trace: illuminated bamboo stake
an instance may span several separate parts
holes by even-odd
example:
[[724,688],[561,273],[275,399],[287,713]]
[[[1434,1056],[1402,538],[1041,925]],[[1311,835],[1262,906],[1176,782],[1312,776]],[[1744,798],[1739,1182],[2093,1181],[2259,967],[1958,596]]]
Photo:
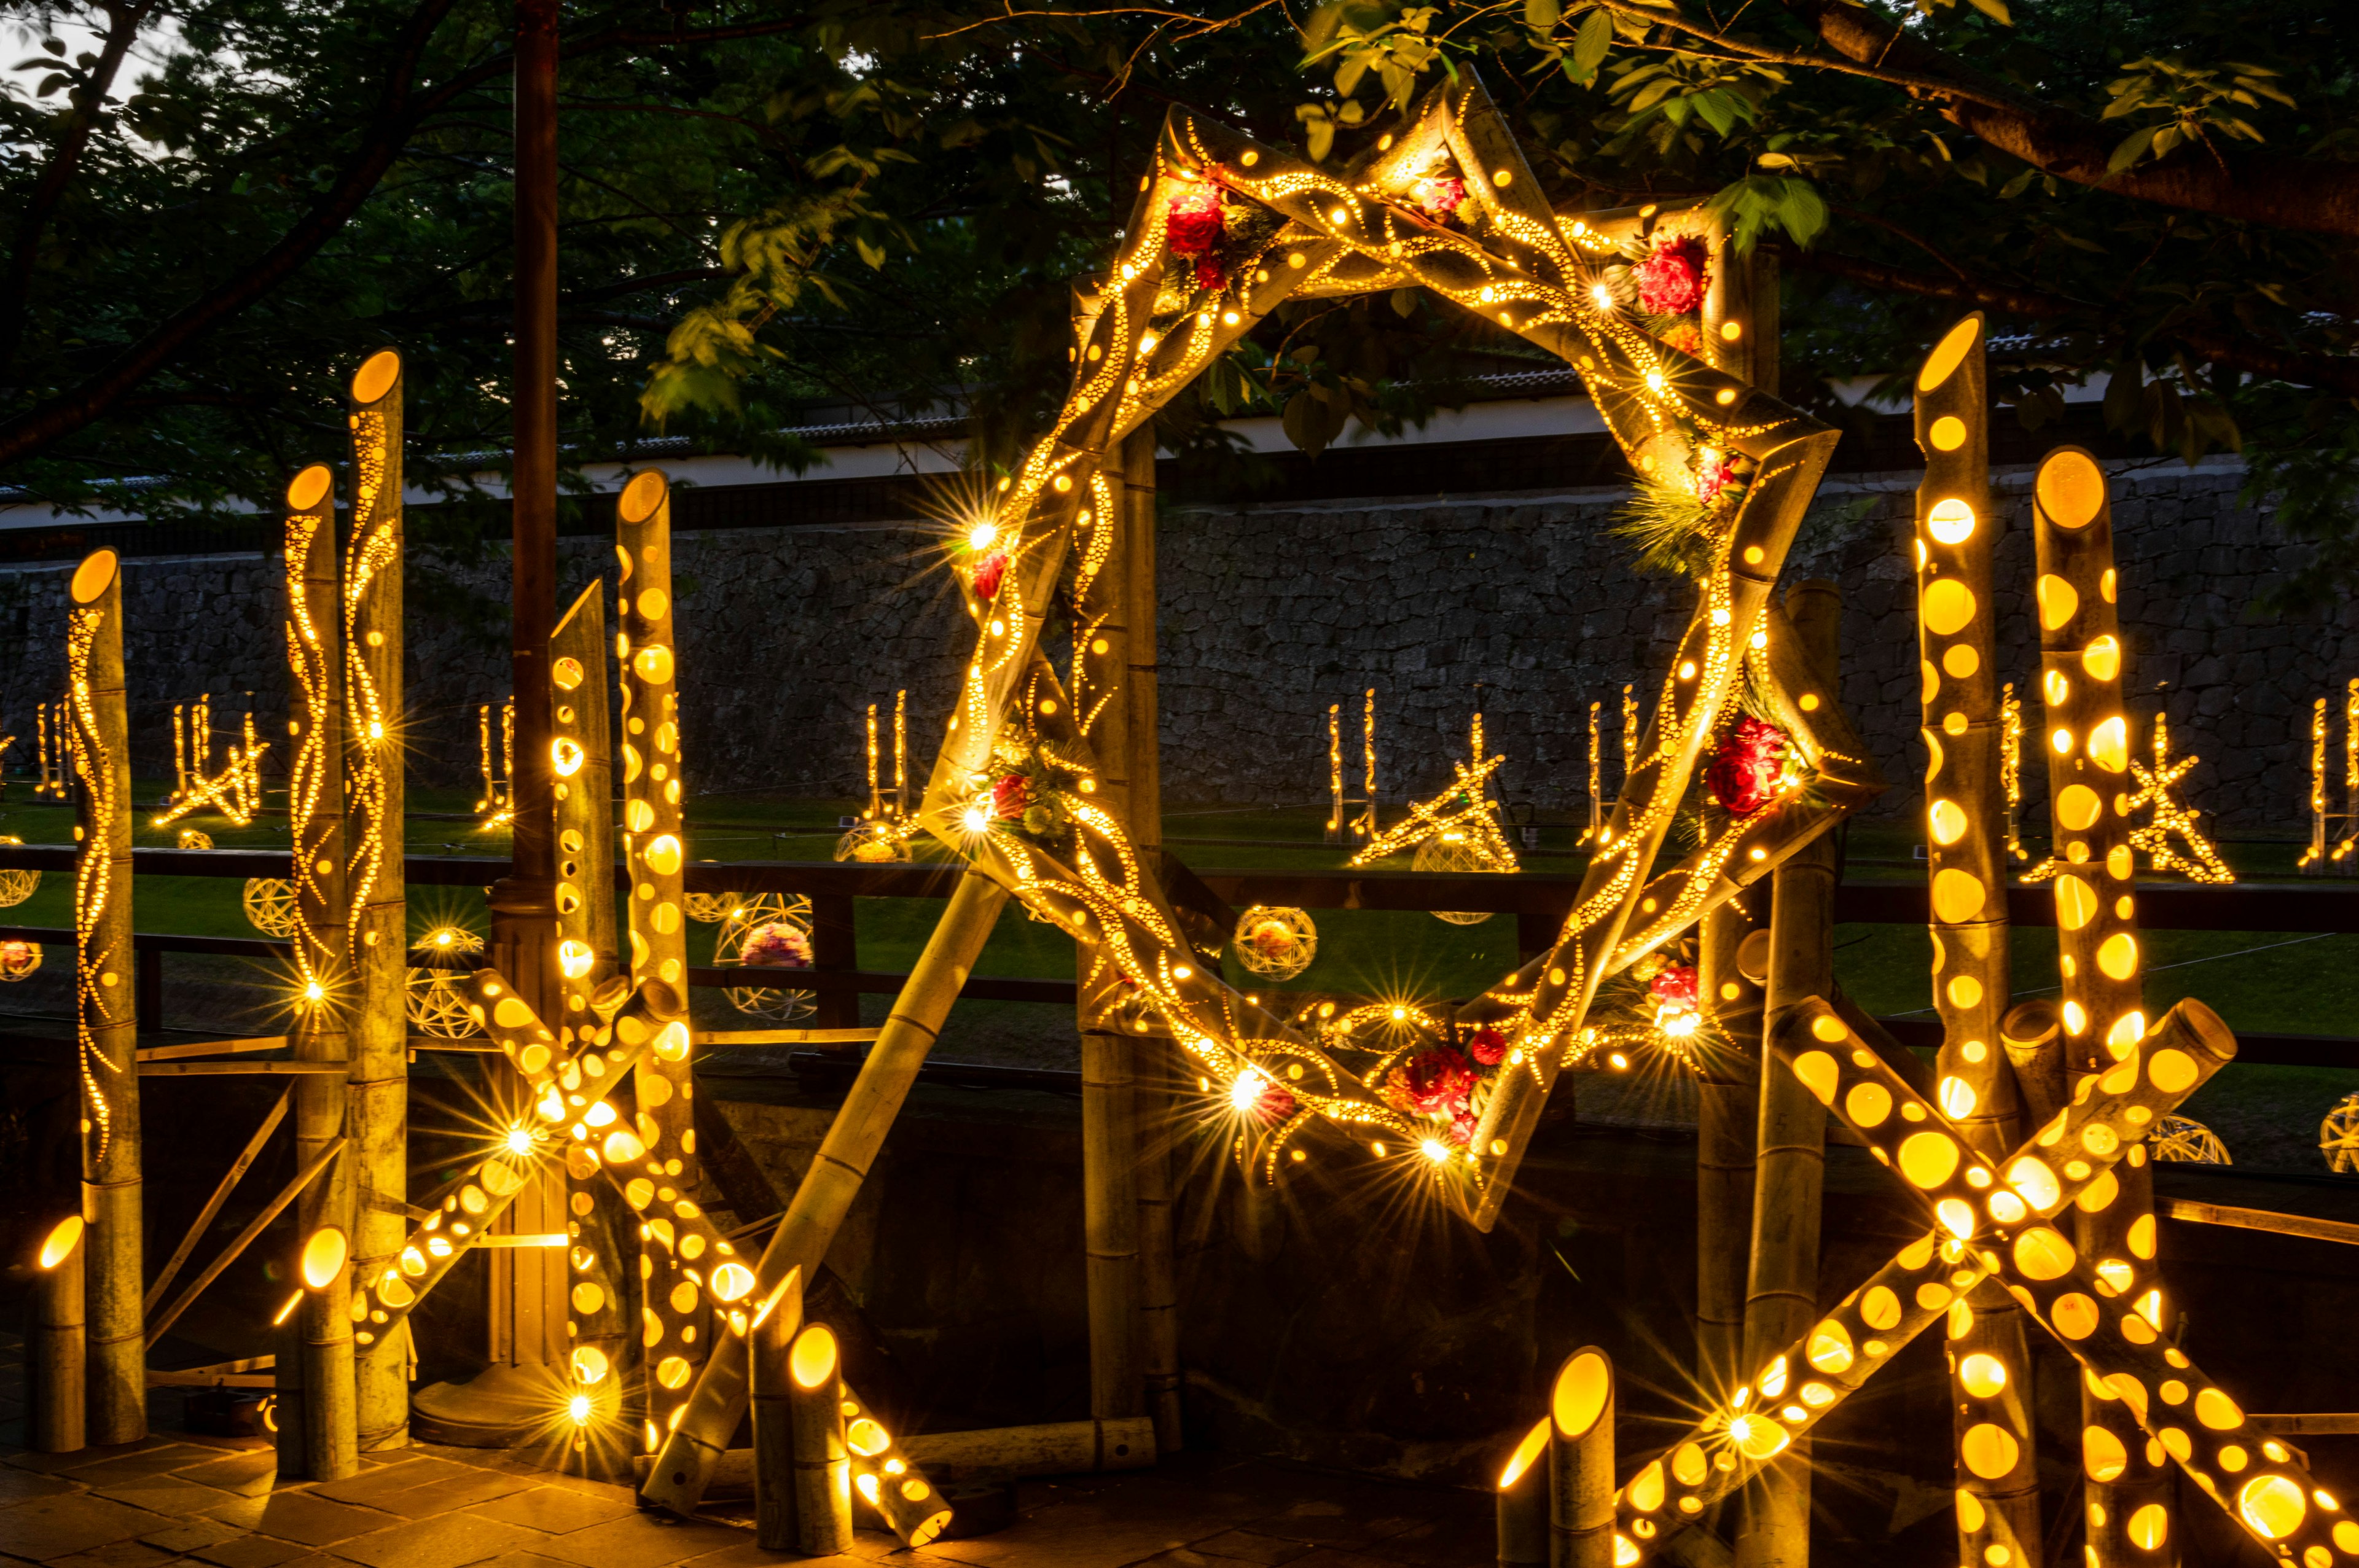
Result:
[[[795,1268],[813,1275],[856,1199],[896,1116],[1005,903],[1007,892],[982,872],[972,870],[961,879],[946,908],[761,1258],[754,1294],[760,1300]],[[746,1364],[742,1341],[724,1336],[714,1346],[685,1413],[655,1461],[640,1493],[644,1500],[684,1515],[692,1514],[746,1407]]]
[[[2042,460],[2034,486],[2045,741],[2058,875],[2054,878],[2067,1071],[2075,1077],[2106,1069],[2129,1055],[2146,1036],[2127,795],[2130,741],[2120,682],[2124,659],[2116,604],[2117,584],[2106,481],[2093,458],[2079,449],[2063,447]],[[2082,1411],[2091,1457],[2102,1451],[2101,1433],[2119,1444],[2120,1465],[2104,1464],[2087,1475],[2089,1560],[2094,1568],[2175,1562],[2175,1540],[2153,1551],[2137,1543],[2131,1520],[2151,1504],[2169,1509],[2173,1485],[2167,1466],[2153,1463],[2138,1419],[2118,1400],[2084,1390]],[[2141,1143],[2117,1169],[2118,1193],[2108,1205],[2083,1203],[2074,1216],[2081,1252],[2122,1263],[2123,1295],[2159,1329],[2168,1325],[2154,1261],[2152,1175]]]
[[1602,773],[1600,734],[1600,716],[1602,703],[1593,700],[1588,708],[1587,741],[1589,821],[1582,837],[1582,842],[1593,841],[1603,826],[1604,818],[1602,794]]
[[[793,1418],[795,1400],[791,1348],[802,1326],[803,1302],[799,1273],[795,1273],[760,1307],[749,1332],[752,1379],[753,1467],[757,1544],[766,1551],[788,1552],[798,1549],[798,1476]],[[843,1516],[849,1538],[848,1488]]]
[[[346,1013],[351,1002],[345,835],[342,628],[332,470],[317,463],[299,471],[286,492],[287,652],[290,671],[288,808],[295,925],[293,1054],[298,1061],[344,1064],[351,1058]],[[282,1341],[277,1444],[280,1475],[322,1481],[344,1478],[358,1470],[350,1274],[343,1265],[356,1221],[356,1161],[342,1157],[297,1200],[297,1245],[309,1257],[314,1239],[333,1233],[336,1266],[318,1285],[305,1290]],[[294,1085],[293,1131],[298,1163],[307,1163],[347,1136],[348,1089],[340,1078],[307,1075]]]
[[140,1104],[136,1076],[129,760],[123,657],[122,580],[116,553],[102,549],[84,559],[71,579],[68,659],[71,723],[66,736],[81,791],[74,904],[77,946],[78,1033],[83,1093],[85,1213],[92,1227],[87,1268],[89,1442],[106,1446],[139,1441],[147,1435],[142,1241],[143,1206]]
[[[1824,1160],[1825,1109],[1790,1074],[1763,1073],[1759,1097],[1755,1195],[1744,1330],[1743,1365],[1760,1366],[1806,1329],[1817,1307]],[[1773,1032],[1785,1012],[1832,989],[1832,933],[1835,867],[1832,836],[1823,834],[1783,862],[1773,874],[1771,931],[1764,1023]],[[1764,1473],[1738,1534],[1735,1561],[1744,1568],[1804,1563],[1808,1561],[1810,1476],[1806,1444]],[[1834,584],[1812,581],[1795,586],[1785,604],[1808,667],[1824,690],[1838,685],[1841,601]]]
[[2309,804],[2313,821],[2310,845],[2297,861],[2297,867],[2313,875],[2323,874],[2323,861],[2327,852],[2326,802],[2326,754],[2328,699],[2321,697],[2315,700],[2310,729],[2310,780]]
[[1495,1489],[1496,1561],[1502,1568],[1539,1568],[1549,1562],[1550,1543],[1549,1515],[1551,1465],[1540,1462],[1549,1450],[1553,1420],[1545,1416],[1525,1434],[1502,1468]]
[[189,771],[187,763],[185,725],[185,704],[175,703],[173,710],[173,737],[176,783],[170,797],[170,804],[177,804],[187,795],[189,788]]
[[880,780],[880,761],[877,704],[871,703],[867,706],[865,717],[865,755],[868,803],[864,815],[865,819],[874,822],[882,816],[882,800]]
[[[592,582],[560,621],[550,638],[552,805],[559,881],[555,891],[560,1044],[572,1045],[600,1027],[594,1000],[620,969],[613,888],[613,779],[603,582]],[[584,1147],[568,1150],[567,1174],[569,1399],[575,1416],[572,1446],[588,1474],[613,1481],[628,1446],[600,1439],[619,1431],[636,1322],[629,1308],[629,1274],[636,1271],[636,1223],[610,1178]],[[629,1154],[636,1141],[633,1103],[627,1090],[618,1089],[586,1121],[617,1157]]]
[[1589,1347],[1574,1352],[1560,1368],[1551,1390],[1549,1426],[1550,1563],[1553,1568],[1614,1568],[1615,1516],[1614,1458],[1615,1389],[1611,1361],[1601,1349]]
[[74,1453],[86,1446],[87,1361],[88,1357],[83,1237],[87,1227],[79,1212],[58,1221],[44,1236],[35,1260],[34,1340],[28,1360],[32,1447],[41,1453]]
[[479,767],[484,784],[484,793],[477,804],[477,812],[489,812],[497,808],[498,792],[495,775],[490,733],[490,705],[479,705]]
[[2002,694],[2001,776],[2005,798],[2006,850],[2011,858],[2019,861],[2029,858],[2020,840],[2019,809],[2022,797],[2021,782],[2021,705],[2012,682],[2004,685]]
[[2344,860],[2359,844],[2359,678],[2354,678],[2348,683],[2343,713],[2344,725],[2343,746],[2345,769],[2344,817],[2345,837],[2334,846],[2331,858],[2337,861]]
[[[682,779],[668,480],[659,470],[636,475],[620,494],[616,520],[621,630],[615,646],[623,664],[622,743],[631,980],[658,978],[685,1009],[687,957],[683,907]],[[685,1408],[690,1382],[713,1345],[710,1311],[694,1261],[659,1245],[641,1253],[647,1379],[645,1439],[651,1453]],[[673,1061],[646,1060],[637,1070],[638,1124],[647,1162],[662,1167],[665,1190],[692,1195],[701,1184],[693,1131],[691,1053]]]
[[1332,806],[1327,828],[1327,842],[1340,842],[1342,837],[1344,793],[1343,777],[1340,735],[1340,704],[1331,704],[1328,715],[1328,753]]
[[895,759],[894,763],[895,793],[893,816],[897,823],[908,816],[907,730],[907,688],[897,691],[895,709]]
[[[1985,1158],[2001,1159],[2020,1139],[2020,1103],[2002,1044],[2001,1021],[2010,996],[2004,848],[1993,829],[2005,821],[2005,715],[1996,678],[1993,558],[2001,524],[1990,500],[1984,319],[1978,312],[1959,322],[1935,345],[1916,379],[1915,430],[1927,464],[1915,514],[1919,640],[1935,1004],[1944,1033],[1936,1065],[1942,1110]],[[2038,1568],[2041,1544],[2029,1357],[2020,1308],[1996,1281],[1977,1288],[1951,1323],[1951,1409],[1959,1449],[1957,1523],[1962,1563],[1983,1562],[1995,1551],[2018,1568]]]
[[[1734,1048],[1701,1056],[1699,1063],[1697,1361],[1698,1380],[1709,1396],[1720,1397],[1738,1380],[1745,1308],[1747,1249],[1756,1170],[1759,1069],[1756,1054]],[[1762,901],[1752,889],[1708,912],[1701,926],[1699,984],[1711,1015],[1730,1042],[1759,1038],[1763,991],[1740,970],[1737,950],[1761,926],[1753,913]]]
[[[788,1356],[790,1450],[793,1473],[792,1547],[807,1556],[824,1557],[842,1553],[853,1541],[851,1465],[847,1446],[838,1346],[832,1329],[813,1323],[794,1336]],[[776,1549],[766,1534],[761,1544]]]
[[1623,762],[1622,786],[1617,789],[1617,803],[1621,794],[1625,792],[1629,776],[1636,770],[1639,740],[1639,709],[1635,695],[1635,684],[1625,684],[1622,696],[1622,726],[1620,741]]
[[1359,832],[1366,838],[1374,839],[1381,831],[1380,815],[1377,801],[1377,752],[1375,739],[1375,688],[1365,689],[1364,707],[1364,802]]
[[[349,1115],[358,1186],[353,1250],[355,1280],[374,1279],[395,1261],[407,1233],[408,1070],[406,989],[408,965],[405,858],[403,500],[404,390],[398,354],[386,349],[364,362],[348,390],[348,418],[353,438],[353,504],[342,578],[348,970],[351,981]],[[359,1325],[356,1400],[359,1447],[364,1453],[408,1445],[411,1346],[406,1325],[389,1334]]]

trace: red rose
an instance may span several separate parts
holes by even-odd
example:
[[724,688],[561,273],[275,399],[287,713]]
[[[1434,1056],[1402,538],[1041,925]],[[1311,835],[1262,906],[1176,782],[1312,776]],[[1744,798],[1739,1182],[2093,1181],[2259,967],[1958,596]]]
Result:
[[1007,566],[1007,557],[1004,552],[995,552],[978,565],[973,570],[973,584],[977,596],[986,600],[995,599]]
[[1398,1083],[1415,1110],[1424,1113],[1462,1110],[1475,1083],[1475,1076],[1466,1057],[1454,1048],[1440,1045],[1409,1058],[1404,1065]]
[[1486,1066],[1495,1065],[1504,1059],[1507,1047],[1506,1037],[1495,1029],[1485,1026],[1476,1030],[1471,1037],[1469,1044],[1470,1054],[1476,1064]]
[[1030,803],[1028,787],[1026,779],[1020,774],[1009,773],[1001,776],[995,784],[993,789],[993,809],[996,816],[1010,819],[1021,816]]
[[1208,255],[1192,259],[1190,265],[1196,287],[1201,289],[1218,291],[1225,287],[1226,273],[1217,258]]
[[1708,251],[1701,238],[1687,236],[1659,243],[1636,268],[1640,309],[1653,316],[1685,316],[1698,311],[1703,304]]
[[1669,965],[1658,973],[1649,983],[1649,990],[1658,1000],[1674,1003],[1691,1009],[1695,1006],[1699,992],[1697,969],[1690,966]]
[[1262,1090],[1253,1108],[1253,1114],[1265,1120],[1282,1121],[1293,1116],[1299,1107],[1296,1098],[1285,1087],[1270,1081]]
[[1706,772],[1706,785],[1712,799],[1734,817],[1747,818],[1761,810],[1775,795],[1787,745],[1787,737],[1773,726],[1747,715],[1719,740]]
[[1412,197],[1417,206],[1435,222],[1450,220],[1467,197],[1463,180],[1454,177],[1433,177],[1421,179],[1414,186]]
[[1171,253],[1187,257],[1206,256],[1223,236],[1224,213],[1220,190],[1216,186],[1203,185],[1184,191],[1170,201],[1167,211],[1167,243]]

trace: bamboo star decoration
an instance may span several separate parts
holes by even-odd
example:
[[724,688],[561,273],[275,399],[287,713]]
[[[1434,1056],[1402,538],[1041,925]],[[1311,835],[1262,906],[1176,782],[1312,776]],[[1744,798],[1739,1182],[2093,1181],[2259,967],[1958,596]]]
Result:
[[[2148,823],[2131,831],[2130,844],[2149,858],[2150,868],[2158,871],[2177,871],[2201,884],[2227,885],[2236,878],[2201,828],[2197,814],[2179,796],[2178,784],[2201,759],[2192,753],[2174,761],[2169,755],[2167,719],[2159,713],[2155,718],[2152,742],[2154,764],[2151,769],[2133,760],[2128,766],[2140,788],[2128,798],[2126,811],[2149,810]],[[2187,847],[2183,855],[2172,842],[2174,837]]]

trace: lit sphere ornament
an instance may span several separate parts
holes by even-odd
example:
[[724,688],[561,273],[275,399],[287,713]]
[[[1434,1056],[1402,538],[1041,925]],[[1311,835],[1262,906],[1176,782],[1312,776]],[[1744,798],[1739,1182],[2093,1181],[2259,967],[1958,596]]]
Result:
[[[22,903],[37,891],[39,885],[41,874],[38,871],[10,869],[0,871],[0,907],[8,907]],[[0,844],[22,845],[22,838],[15,836],[0,836]]]
[[910,860],[913,857],[908,842],[886,824],[864,824],[842,835],[832,852],[832,860],[839,862],[887,863]]
[[[1412,870],[1421,872],[1466,874],[1496,872],[1500,869],[1473,837],[1457,830],[1444,830],[1419,843],[1412,855]],[[1483,923],[1492,918],[1490,912],[1433,911],[1434,917],[1452,925],[1470,925]]]
[[690,920],[704,924],[714,924],[725,920],[744,901],[734,892],[713,893],[689,892],[683,895],[683,908]]
[[296,896],[291,882],[285,879],[255,878],[245,882],[242,903],[244,913],[252,926],[268,935],[283,939],[292,938],[297,929]]
[[[810,942],[811,905],[808,897],[763,892],[739,901],[722,923],[714,946],[713,967],[777,970],[808,969],[813,965]],[[749,987],[732,987],[724,993],[731,1005],[741,1013],[785,1024],[808,1017],[815,1011],[815,994],[810,990]]]
[[2185,1117],[2167,1116],[2162,1118],[2149,1141],[2152,1158],[2158,1161],[2226,1165],[2234,1162],[2223,1141],[2205,1125]]
[[2340,1173],[2359,1173],[2359,1092],[2344,1097],[2326,1117],[2320,1129],[2320,1147],[2332,1171]]
[[183,827],[179,832],[177,848],[183,849],[211,849],[215,847],[210,836],[202,831],[192,827]]
[[1293,907],[1254,905],[1240,916],[1233,938],[1240,964],[1256,975],[1277,980],[1291,979],[1307,970],[1316,956],[1318,937],[1315,925],[1305,911]]
[[43,959],[43,949],[39,944],[17,939],[0,941],[0,982],[17,982],[25,980],[40,968]]
[[481,1033],[471,1012],[464,987],[471,968],[462,960],[483,951],[485,943],[480,935],[461,926],[443,925],[428,929],[412,945],[412,956],[420,961],[408,970],[405,992],[405,1016],[409,1024],[420,1034],[445,1039],[465,1039]]

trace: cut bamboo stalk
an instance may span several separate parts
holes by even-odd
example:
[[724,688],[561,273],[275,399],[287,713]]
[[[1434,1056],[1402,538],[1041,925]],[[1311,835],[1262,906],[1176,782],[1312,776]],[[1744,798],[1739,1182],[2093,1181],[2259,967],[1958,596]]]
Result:
[[[2006,1158],[2021,1139],[2021,1104],[2004,1045],[2002,1021],[2010,992],[2005,849],[2004,712],[1997,674],[1993,558],[2002,523],[1988,492],[1988,415],[1983,316],[1965,317],[1936,344],[1915,382],[1915,433],[1927,464],[1916,503],[1916,541],[1922,733],[1927,752],[1927,828],[1935,1006],[1943,1026],[1935,1100],[1973,1149],[1995,1161]],[[2042,1548],[2030,1361],[2021,1308],[1997,1280],[1979,1285],[1951,1325],[1949,1365],[1960,1498],[1956,1511],[1960,1560],[2039,1568]]]
[[766,1551],[797,1550],[797,1475],[793,1417],[795,1397],[791,1370],[790,1348],[802,1325],[803,1304],[799,1273],[794,1273],[756,1315],[751,1329],[753,1446],[751,1474],[756,1506],[756,1542]]
[[1087,1297],[1090,1320],[1092,1414],[1100,1421],[1138,1415],[1144,1407],[1144,1379],[1140,1351],[1138,1238],[1137,1137],[1135,1089],[1135,1051],[1132,1040],[1110,1030],[1093,1029],[1082,1035],[1083,1194]]
[[1767,931],[1752,913],[1762,895],[1748,889],[1708,913],[1701,925],[1699,985],[1731,1047],[1706,1056],[1699,1081],[1699,1132],[1697,1160],[1697,1375],[1703,1389],[1715,1400],[1723,1398],[1739,1379],[1746,1282],[1746,1249],[1755,1184],[1758,1107],[1758,1057],[1737,1044],[1760,1035],[1762,992],[1737,962],[1737,950],[1755,931]]
[[290,1108],[293,1090],[290,1086],[280,1097],[227,1171],[145,1295],[142,1313],[152,1314],[191,1252],[212,1225]]
[[[754,1295],[761,1298],[793,1269],[812,1279],[822,1262],[1008,895],[981,871],[970,870],[962,878],[920,957],[761,1259]],[[677,1428],[668,1436],[639,1495],[648,1503],[691,1515],[712,1469],[746,1411],[746,1368],[742,1341],[726,1336],[715,1346]]]
[[922,1548],[937,1538],[951,1521],[953,1512],[919,1464],[898,1442],[878,1414],[848,1383],[838,1381],[842,1412],[846,1423],[844,1445],[849,1454],[852,1487],[854,1498],[868,1507],[908,1547]]
[[141,1117],[137,1080],[131,825],[132,803],[123,653],[122,575],[115,552],[101,549],[84,559],[71,579],[68,641],[70,743],[81,790],[77,807],[80,842],[74,892],[78,1028],[83,1092],[85,1212],[93,1231],[85,1241],[88,1437],[92,1444],[115,1446],[147,1436],[143,1320],[143,1212]]
[[1550,1562],[1550,1465],[1541,1462],[1549,1450],[1553,1421],[1545,1416],[1525,1434],[1501,1470],[1495,1495],[1496,1561],[1502,1568],[1537,1568]]
[[2037,997],[2016,1005],[2003,1018],[2000,1030],[2002,1048],[2007,1055],[2024,1108],[2024,1127],[2041,1127],[2065,1108],[2069,1098],[2061,1025],[2055,1000]]
[[[1742,1363],[1748,1378],[1807,1330],[1817,1308],[1826,1122],[1825,1108],[1788,1073],[1764,1072],[1760,1084],[1756,1183]],[[1833,838],[1823,833],[1774,871],[1765,1026],[1773,1033],[1785,1013],[1813,997],[1832,992],[1832,903],[1836,870]],[[1744,1568],[1798,1568],[1809,1561],[1810,1471],[1807,1443],[1796,1443],[1791,1453],[1763,1471],[1740,1524],[1735,1556]],[[1808,580],[1790,590],[1785,609],[1810,668],[1826,690],[1839,690],[1840,592],[1832,583]]]
[[[333,1069],[299,1076],[294,1087],[294,1143],[299,1165],[347,1141],[349,1042],[346,1011],[351,997],[344,774],[343,669],[332,475],[325,464],[314,464],[298,473],[286,492],[287,643],[290,670],[288,807],[294,913],[294,1065]],[[333,1235],[336,1263],[332,1276],[307,1285],[288,1331],[299,1353],[279,1358],[282,1373],[300,1368],[299,1399],[279,1399],[278,1473],[317,1481],[342,1479],[358,1471],[348,1248],[357,1223],[355,1161],[336,1160],[297,1202],[296,1247],[307,1263],[317,1238]]]
[[[342,601],[347,938],[353,996],[348,1025],[352,1072],[345,1087],[357,1188],[353,1250],[355,1279],[375,1279],[393,1263],[405,1241],[408,1185],[408,943],[402,825],[406,807],[404,753],[404,389],[399,355],[385,349],[364,362],[348,389],[354,497],[341,586]],[[407,1446],[411,1351],[406,1321],[389,1332],[356,1326],[355,1416],[362,1452]]]
[[[682,1003],[677,1022],[686,1023],[687,961],[681,801],[683,792],[668,479],[659,470],[637,473],[621,492],[616,514],[622,744],[631,981],[657,979]],[[710,1302],[691,1261],[668,1248],[650,1247],[641,1251],[646,1448],[656,1451],[690,1399],[690,1385],[714,1344]],[[693,1048],[675,1061],[643,1059],[634,1082],[646,1160],[661,1165],[673,1187],[692,1194],[701,1181],[693,1132]],[[736,1344],[741,1392],[744,1379],[742,1342]]]
[[[808,1556],[823,1557],[843,1552],[852,1541],[851,1472],[836,1338],[823,1324],[805,1326],[793,1339],[788,1356],[790,1433],[793,1487],[793,1547]],[[761,1544],[772,1545],[766,1535]]]
[[[929,1471],[952,1476],[972,1472],[1017,1477],[1087,1475],[1150,1468],[1157,1461],[1156,1433],[1152,1419],[1144,1416],[1112,1422],[1082,1421],[915,1435],[898,1440],[900,1451]],[[757,1488],[758,1460],[756,1449],[730,1449],[716,1461],[708,1486],[708,1497],[740,1494]],[[634,1462],[643,1478],[654,1461],[642,1455]],[[1546,1530],[1544,1493],[1538,1530],[1544,1545]]]
[[1175,1251],[1171,1132],[1178,1114],[1163,1070],[1169,1065],[1159,1059],[1139,1070],[1134,1091],[1143,1141],[1137,1176],[1141,1272],[1141,1306],[1146,1409],[1153,1422],[1156,1448],[1164,1453],[1178,1452],[1183,1444],[1182,1385],[1178,1355],[1179,1315]]
[[[2117,585],[2106,479],[2093,456],[2069,446],[2049,453],[2034,477],[2034,511],[2044,708],[2041,752],[2048,758],[2065,1066],[2071,1078],[2104,1069],[2129,1054],[2147,1033],[2128,811],[2130,737],[2120,686],[2124,654],[2116,609]],[[2177,1536],[2148,1551],[2134,1541],[2129,1520],[2149,1504],[2170,1509],[2174,1488],[2169,1465],[2156,1462],[2136,1418],[2122,1400],[2098,1398],[2082,1389],[2085,1427],[2112,1434],[2126,1457],[2117,1471],[2087,1476],[2088,1557],[2093,1568],[2176,1563]],[[2171,1332],[2155,1256],[2151,1169],[2141,1143],[2116,1167],[2117,1189],[2109,1204],[2075,1206],[2076,1243],[2082,1255],[2125,1261],[2132,1280],[2121,1293],[2162,1333]]]
[[59,1221],[45,1235],[36,1257],[34,1337],[29,1362],[33,1448],[41,1453],[75,1453],[87,1445],[87,1334],[84,1265],[85,1221],[76,1213]]
[[1560,1366],[1551,1390],[1549,1449],[1550,1536],[1551,1568],[1612,1568],[1615,1561],[1614,1380],[1611,1361],[1601,1349],[1587,1347],[1575,1352]]
[[147,1345],[160,1339],[206,1287],[240,1257],[252,1241],[291,1204],[343,1147],[342,1140],[321,1151],[312,1162],[299,1173],[161,1314],[151,1319],[147,1329]]
[[201,1056],[223,1055],[284,1048],[290,1043],[287,1035],[203,1042],[144,1047],[136,1053],[136,1058],[141,1064]]

